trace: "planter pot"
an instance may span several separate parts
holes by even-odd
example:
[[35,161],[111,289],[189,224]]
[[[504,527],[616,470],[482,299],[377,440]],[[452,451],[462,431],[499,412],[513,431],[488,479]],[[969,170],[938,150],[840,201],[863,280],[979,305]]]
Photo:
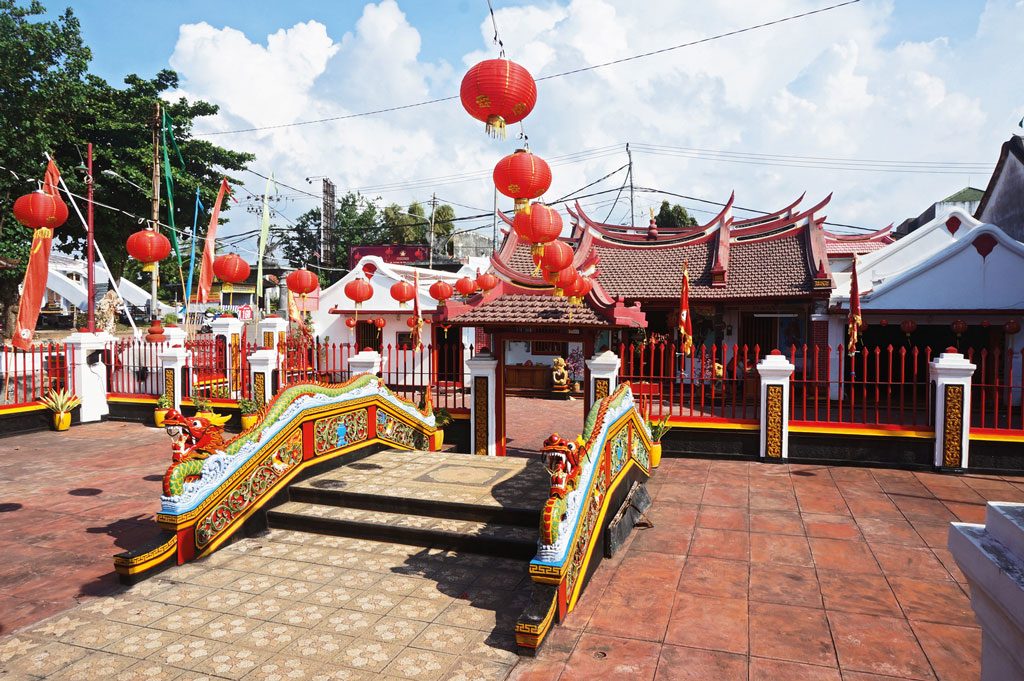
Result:
[[65,431],[69,429],[71,422],[71,412],[57,412],[53,414],[53,423],[55,431]]
[[652,469],[659,466],[662,454],[662,442],[657,442],[652,444],[650,452],[650,464]]
[[217,415],[213,411],[197,411],[195,415],[196,417],[209,419]]
[[258,414],[241,414],[241,425],[243,431],[247,431],[256,425],[258,418]]
[[154,420],[156,428],[163,428],[165,419],[169,409],[158,409],[160,408],[154,410]]
[[444,428],[436,430],[436,436],[437,449],[439,450],[442,448],[444,441]]

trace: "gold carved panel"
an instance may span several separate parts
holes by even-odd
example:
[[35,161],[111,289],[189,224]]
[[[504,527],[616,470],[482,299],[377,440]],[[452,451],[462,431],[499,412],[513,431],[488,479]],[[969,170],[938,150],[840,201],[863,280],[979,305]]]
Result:
[[783,385],[768,385],[766,391],[766,458],[781,458],[783,446]]
[[964,385],[946,385],[944,395],[943,422],[943,467],[950,468],[962,468],[963,436]]
[[488,455],[489,425],[488,421],[489,387],[488,377],[484,376],[476,376],[474,380],[474,415],[475,455]]

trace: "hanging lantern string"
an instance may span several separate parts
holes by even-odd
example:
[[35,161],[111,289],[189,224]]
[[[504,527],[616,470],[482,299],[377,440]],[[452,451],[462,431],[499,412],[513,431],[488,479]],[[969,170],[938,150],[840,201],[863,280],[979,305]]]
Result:
[[491,19],[494,32],[493,40],[495,44],[499,46],[499,53],[501,58],[505,58],[505,53],[503,43],[500,38],[494,11],[491,0],[487,0],[487,4],[489,9]]

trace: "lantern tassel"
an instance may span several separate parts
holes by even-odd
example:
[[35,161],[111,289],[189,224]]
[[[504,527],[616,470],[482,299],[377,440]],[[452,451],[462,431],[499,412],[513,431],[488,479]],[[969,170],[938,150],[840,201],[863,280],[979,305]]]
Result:
[[496,115],[488,116],[485,127],[486,133],[492,137],[492,138],[504,140],[506,137],[506,125],[503,117]]

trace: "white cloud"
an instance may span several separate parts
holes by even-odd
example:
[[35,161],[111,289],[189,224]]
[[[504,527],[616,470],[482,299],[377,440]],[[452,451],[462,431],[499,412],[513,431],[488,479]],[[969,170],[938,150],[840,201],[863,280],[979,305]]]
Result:
[[[1008,67],[1021,52],[1024,2],[992,0],[980,18],[977,35],[957,42],[938,35],[926,42],[899,42],[893,26],[891,0],[869,2],[690,48],[539,83],[538,106],[524,124],[535,153],[549,157],[626,142],[765,154],[881,159],[991,162],[1024,108],[1024,74]],[[423,43],[445,43],[445,34],[422,35],[393,0],[367,5],[354,26],[326,26],[311,20],[263,38],[205,24],[182,25],[171,65],[181,73],[183,93],[220,104],[223,116],[206,124],[206,131],[285,123],[339,115],[456,94],[465,66],[495,55],[490,17],[481,17],[479,50],[432,63],[421,56]],[[255,168],[294,184],[311,175],[331,175],[342,189],[459,174],[489,168],[516,144],[491,142],[455,101],[369,117],[213,138],[219,143],[257,153]],[[758,3],[601,0],[571,0],[499,9],[496,14],[507,52],[540,77],[686,42],[819,7],[815,0],[775,0]],[[748,158],[742,163],[701,160],[665,150],[634,152],[637,184],[723,201],[734,188],[740,205],[774,210],[807,190],[810,201],[836,191],[828,215],[837,221],[878,227],[914,214],[969,182],[982,187],[987,175],[861,172],[767,165]],[[469,182],[381,192],[385,201],[427,200],[431,192],[471,206],[490,207],[493,188],[487,176]],[[551,198],[570,192],[625,163],[624,151],[555,166]],[[594,216],[604,219],[613,195],[592,198]],[[640,193],[637,213],[661,198]],[[293,216],[316,202],[305,202],[290,209]],[[620,202],[611,219],[621,218],[626,205]]]

